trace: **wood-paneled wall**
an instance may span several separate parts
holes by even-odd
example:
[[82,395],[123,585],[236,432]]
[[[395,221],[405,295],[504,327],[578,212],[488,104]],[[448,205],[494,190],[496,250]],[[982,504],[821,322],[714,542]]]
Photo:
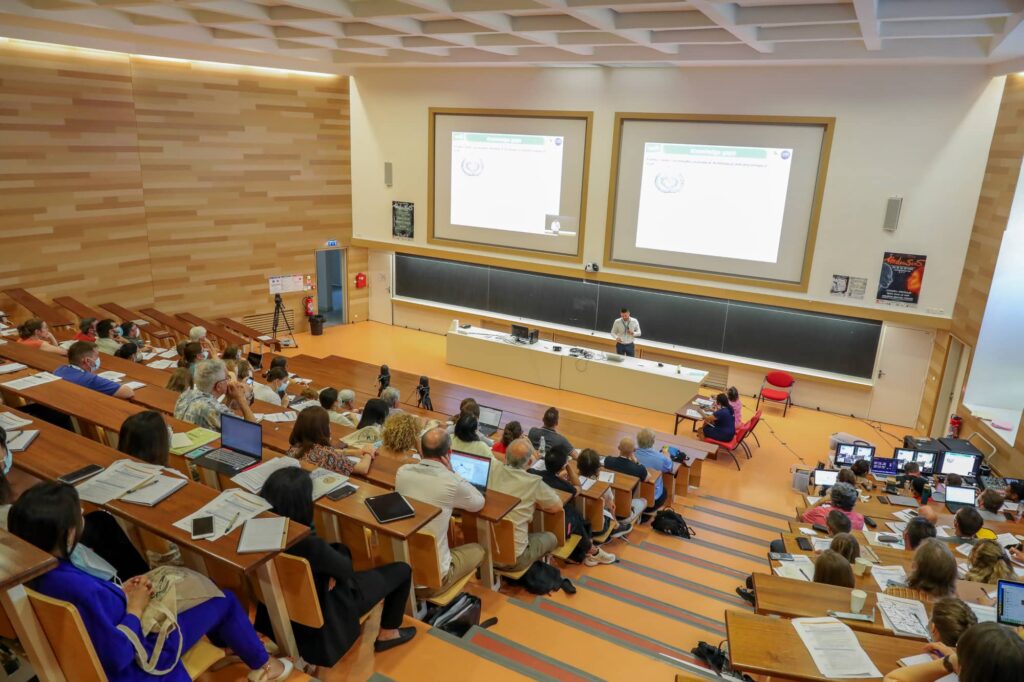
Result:
[[[0,45],[0,253],[0,289],[19,285],[44,298],[71,294],[90,304],[114,300],[133,308],[152,303],[165,311],[241,317],[273,307],[265,279],[271,275],[315,273],[314,251],[331,238],[346,246],[351,238],[351,187],[348,79],[197,63],[160,60],[107,53],[12,43]],[[350,319],[363,321],[368,315],[368,299],[350,283]],[[297,309],[302,294],[292,294],[285,303]],[[13,309],[11,302],[0,300],[0,308]]]

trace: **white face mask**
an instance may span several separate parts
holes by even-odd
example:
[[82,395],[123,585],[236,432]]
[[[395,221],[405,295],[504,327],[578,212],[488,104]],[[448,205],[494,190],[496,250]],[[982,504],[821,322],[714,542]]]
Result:
[[3,447],[4,453],[2,467],[2,473],[6,476],[12,468],[13,458],[10,450],[5,447]]
[[76,544],[69,557],[70,562],[78,568],[94,577],[107,581],[113,580],[116,575],[116,569],[94,551],[84,545]]
[[95,373],[100,369],[101,363],[99,356],[98,356],[91,362],[91,371]]
[[198,356],[200,360],[205,360],[209,358],[209,352],[205,350],[203,350]]
[[286,390],[289,384],[289,380],[283,380],[281,384],[279,386],[277,390],[278,393],[284,393]]

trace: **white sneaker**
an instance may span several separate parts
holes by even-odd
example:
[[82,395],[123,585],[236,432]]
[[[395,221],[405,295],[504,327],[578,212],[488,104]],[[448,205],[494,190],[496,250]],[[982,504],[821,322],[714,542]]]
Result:
[[589,555],[585,557],[584,564],[589,567],[596,566],[600,564],[614,564],[617,560],[615,555],[598,548],[598,551],[594,554]]

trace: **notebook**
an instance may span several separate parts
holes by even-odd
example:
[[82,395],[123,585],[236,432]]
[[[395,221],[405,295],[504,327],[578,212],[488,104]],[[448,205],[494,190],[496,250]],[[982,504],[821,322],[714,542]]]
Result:
[[186,480],[182,478],[160,475],[149,482],[134,492],[125,495],[119,498],[123,501],[144,506],[155,506],[186,484]]
[[253,518],[245,522],[241,534],[237,550],[239,554],[264,552],[283,549],[287,535],[289,519],[285,517],[270,517],[268,518]]
[[27,449],[39,434],[39,430],[27,430],[23,431],[18,431],[8,432],[7,437],[7,449],[13,454],[22,452]]

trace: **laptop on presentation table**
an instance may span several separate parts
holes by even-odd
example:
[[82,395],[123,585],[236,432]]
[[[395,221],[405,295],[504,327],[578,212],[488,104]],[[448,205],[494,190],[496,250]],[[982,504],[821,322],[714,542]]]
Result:
[[480,493],[486,493],[489,476],[490,468],[494,460],[489,458],[456,451],[452,451],[450,455],[450,463],[453,471],[472,484]]
[[221,447],[207,452],[194,461],[200,465],[226,475],[233,475],[261,461],[262,457],[262,428],[260,424],[252,423],[233,415],[221,414]]
[[975,507],[976,501],[977,489],[971,487],[951,486],[947,486],[945,492],[945,506],[950,513],[954,514],[961,509],[967,507]]
[[901,464],[897,458],[892,458],[874,457],[871,463],[871,472],[874,477],[879,479],[897,476],[901,470]]
[[480,415],[478,421],[478,430],[485,436],[490,437],[498,430],[503,412],[497,409],[479,405]]

